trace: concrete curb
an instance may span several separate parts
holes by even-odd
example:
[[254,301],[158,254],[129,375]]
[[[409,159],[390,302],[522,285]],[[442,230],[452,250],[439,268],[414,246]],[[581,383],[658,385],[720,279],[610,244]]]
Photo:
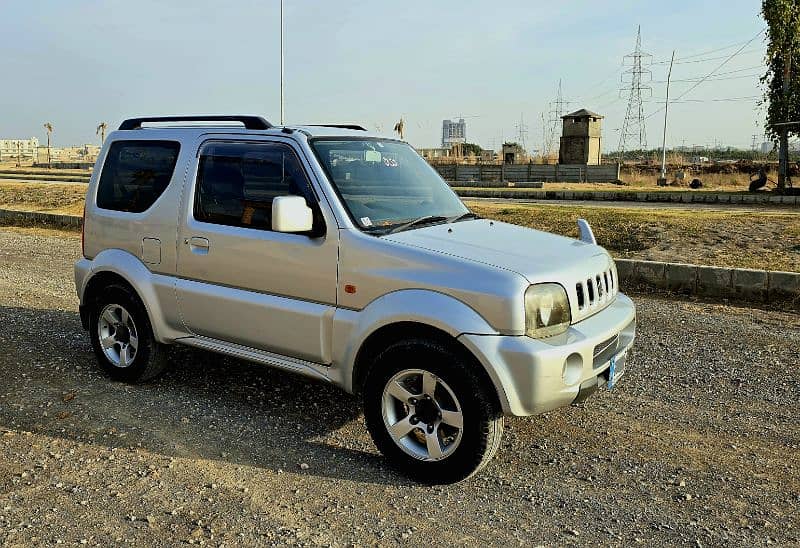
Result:
[[731,298],[761,302],[788,301],[800,301],[800,273],[717,267],[677,263],[669,263],[624,259],[615,259],[621,284],[641,284],[692,295]]
[[487,188],[464,188],[462,184],[450,183],[455,189],[458,195],[465,198],[493,198],[535,200],[564,200],[649,202],[739,204],[767,204],[800,205],[800,196],[784,196],[767,193],[755,193],[743,192],[719,193],[696,191],[686,191],[672,192],[668,191],[650,192],[616,191],[525,190],[506,191]]
[[39,224],[62,227],[73,228],[80,228],[82,225],[82,217],[78,216],[46,213],[0,209],[0,224],[12,224],[16,223],[31,224]]
[[0,173],[0,181],[13,180],[28,182],[61,183],[81,183],[88,184],[91,177],[60,175],[24,174],[6,174]]
[[[744,301],[770,302],[781,301],[800,301],[800,273],[730,268],[678,263],[671,263],[626,259],[615,259],[622,287],[637,284],[674,291],[691,295],[734,298]],[[0,222],[12,223],[40,224],[73,228],[81,228],[83,218],[76,216],[0,209]]]

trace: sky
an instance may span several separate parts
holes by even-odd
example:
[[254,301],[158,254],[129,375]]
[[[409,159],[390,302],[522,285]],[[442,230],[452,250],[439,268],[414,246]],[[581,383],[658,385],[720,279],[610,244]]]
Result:
[[[603,115],[603,149],[616,151],[627,105],[618,90],[623,86],[623,56],[634,50],[637,28],[641,25],[642,49],[652,55],[652,96],[644,106],[649,147],[660,146],[664,122],[662,111],[669,56],[676,50],[670,97],[682,99],[670,105],[666,145],[750,147],[754,136],[763,134],[759,76],[764,71],[764,34],[745,45],[766,26],[758,13],[760,2],[740,0],[611,1],[534,2],[530,0],[476,1],[285,0],[285,115],[288,124],[350,122],[389,134],[401,115],[406,123],[406,139],[417,148],[439,146],[442,119],[466,116],[468,140],[487,148],[498,148],[503,139],[518,141],[520,120],[527,126],[526,149],[539,149],[543,143],[541,113],[548,113],[560,81],[570,111],[585,107]],[[279,0],[202,1],[0,0],[0,138],[45,138],[44,122],[52,122],[54,147],[99,142],[94,130],[102,120],[114,129],[128,116],[187,114],[258,114],[279,123]],[[715,78],[690,87],[717,68]]]

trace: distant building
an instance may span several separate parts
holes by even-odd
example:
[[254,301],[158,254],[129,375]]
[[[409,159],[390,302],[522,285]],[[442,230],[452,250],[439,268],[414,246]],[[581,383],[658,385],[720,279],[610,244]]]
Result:
[[0,139],[0,160],[9,160],[18,158],[20,156],[24,159],[37,159],[37,154],[39,146],[39,142],[37,138],[33,137],[29,139]]
[[562,116],[563,126],[559,152],[559,164],[573,164],[596,165],[601,164],[602,155],[601,150],[601,121],[604,117],[583,108],[573,113]]
[[760,146],[760,152],[763,154],[768,154],[772,151],[774,146],[772,142],[763,142]]
[[462,117],[457,122],[447,119],[443,120],[442,125],[442,135],[441,148],[450,150],[454,144],[462,144],[466,143],[466,123]]
[[423,158],[429,161],[434,161],[446,159],[451,157],[452,152],[452,148],[420,148],[416,150]]
[[523,164],[530,161],[530,157],[520,145],[516,143],[504,143],[502,147],[502,156],[504,164]]

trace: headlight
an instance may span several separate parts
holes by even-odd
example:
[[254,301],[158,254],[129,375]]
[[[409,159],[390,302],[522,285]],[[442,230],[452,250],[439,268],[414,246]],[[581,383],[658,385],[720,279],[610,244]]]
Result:
[[566,292],[561,285],[553,283],[531,285],[525,292],[526,335],[535,338],[542,338],[556,335],[565,332],[571,323],[570,306]]

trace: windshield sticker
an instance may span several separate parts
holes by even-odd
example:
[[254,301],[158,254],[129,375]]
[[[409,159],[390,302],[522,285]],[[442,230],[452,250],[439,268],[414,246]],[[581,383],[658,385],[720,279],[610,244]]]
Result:
[[361,225],[367,227],[372,226],[373,223],[369,217],[362,217],[360,219]]
[[397,160],[386,157],[384,157],[383,160],[384,165],[388,167],[398,167],[399,164],[398,164]]

